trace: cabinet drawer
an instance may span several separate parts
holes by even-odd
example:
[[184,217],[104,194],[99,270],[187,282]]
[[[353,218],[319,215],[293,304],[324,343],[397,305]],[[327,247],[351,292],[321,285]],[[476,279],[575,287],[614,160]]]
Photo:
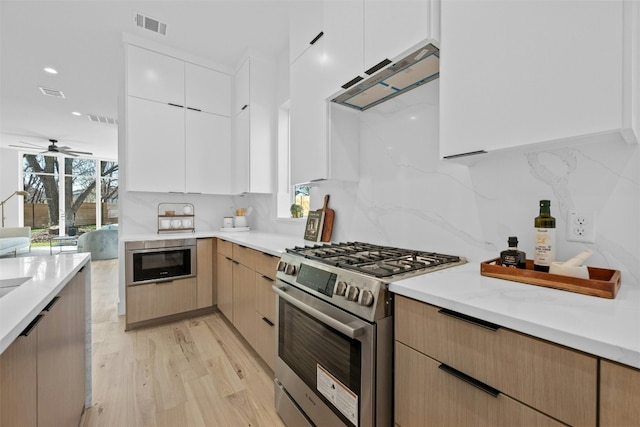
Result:
[[271,322],[275,322],[275,307],[276,301],[275,294],[272,289],[274,282],[272,279],[258,273],[256,279],[256,311],[266,318]]
[[255,270],[260,274],[275,280],[276,276],[277,266],[280,258],[263,252],[258,252],[255,258]]
[[421,302],[398,296],[396,300],[395,336],[397,340],[488,385],[557,419],[572,425],[596,425],[597,358],[494,325],[497,329],[490,329],[490,325],[474,324],[474,318],[464,319],[454,312],[445,313],[438,308]]
[[233,244],[233,259],[238,262],[250,268],[255,270],[256,259],[259,252],[249,248],[237,244]]
[[395,425],[399,427],[426,426],[562,426],[557,421],[501,393],[493,395],[440,369],[440,363],[396,341],[395,348],[395,400],[394,405]]
[[605,360],[601,360],[600,383],[600,426],[606,427],[613,426],[627,426],[638,425],[640,422],[640,370],[625,366]]
[[217,253],[221,254],[229,258],[233,258],[233,245],[231,242],[220,239],[218,239],[217,242]]
[[196,278],[187,278],[164,283],[153,283],[142,285],[127,287],[126,311],[128,324],[192,310],[196,309],[196,297],[197,291]]
[[274,370],[275,362],[275,324],[264,316],[259,313],[256,313],[256,332],[257,334],[255,344],[255,350],[271,369]]

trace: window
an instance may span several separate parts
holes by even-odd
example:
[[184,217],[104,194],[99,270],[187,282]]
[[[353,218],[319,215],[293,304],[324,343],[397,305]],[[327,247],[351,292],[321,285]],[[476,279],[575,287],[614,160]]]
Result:
[[288,101],[280,107],[278,115],[278,158],[277,167],[278,171],[277,214],[278,218],[301,218],[307,216],[310,206],[310,186],[306,185],[297,185],[291,186],[290,181],[290,160],[289,105]]
[[118,162],[104,161],[75,157],[24,154],[23,159],[23,186],[28,195],[25,199],[24,224],[35,229],[44,228],[57,229],[60,235],[73,234],[79,230],[84,231],[100,227],[103,225],[117,223],[118,179]]

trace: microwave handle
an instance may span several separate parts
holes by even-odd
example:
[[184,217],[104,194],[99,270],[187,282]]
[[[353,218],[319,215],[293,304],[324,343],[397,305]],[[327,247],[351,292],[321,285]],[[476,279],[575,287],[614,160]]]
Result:
[[307,314],[311,316],[342,333],[350,338],[355,339],[360,336],[365,332],[363,327],[353,328],[348,325],[341,322],[315,308],[311,307],[286,293],[286,288],[274,285],[272,288],[277,295]]

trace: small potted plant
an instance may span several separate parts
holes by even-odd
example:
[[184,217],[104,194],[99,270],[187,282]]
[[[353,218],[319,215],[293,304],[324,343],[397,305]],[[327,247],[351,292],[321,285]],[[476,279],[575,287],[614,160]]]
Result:
[[303,207],[301,205],[297,204],[292,204],[290,208],[291,216],[293,218],[302,218],[304,213]]
[[67,228],[66,226],[67,231],[67,235],[72,236],[76,236],[78,232],[78,228],[75,224],[75,214],[73,214],[70,219],[67,219]]

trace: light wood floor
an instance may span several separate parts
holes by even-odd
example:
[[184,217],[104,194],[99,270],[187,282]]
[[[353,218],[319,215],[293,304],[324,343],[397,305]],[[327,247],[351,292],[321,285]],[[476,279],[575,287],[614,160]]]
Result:
[[117,260],[92,261],[93,406],[84,414],[84,426],[280,426],[284,426],[273,407],[273,373],[229,326],[220,312],[156,327],[124,332],[124,316],[117,317]]

